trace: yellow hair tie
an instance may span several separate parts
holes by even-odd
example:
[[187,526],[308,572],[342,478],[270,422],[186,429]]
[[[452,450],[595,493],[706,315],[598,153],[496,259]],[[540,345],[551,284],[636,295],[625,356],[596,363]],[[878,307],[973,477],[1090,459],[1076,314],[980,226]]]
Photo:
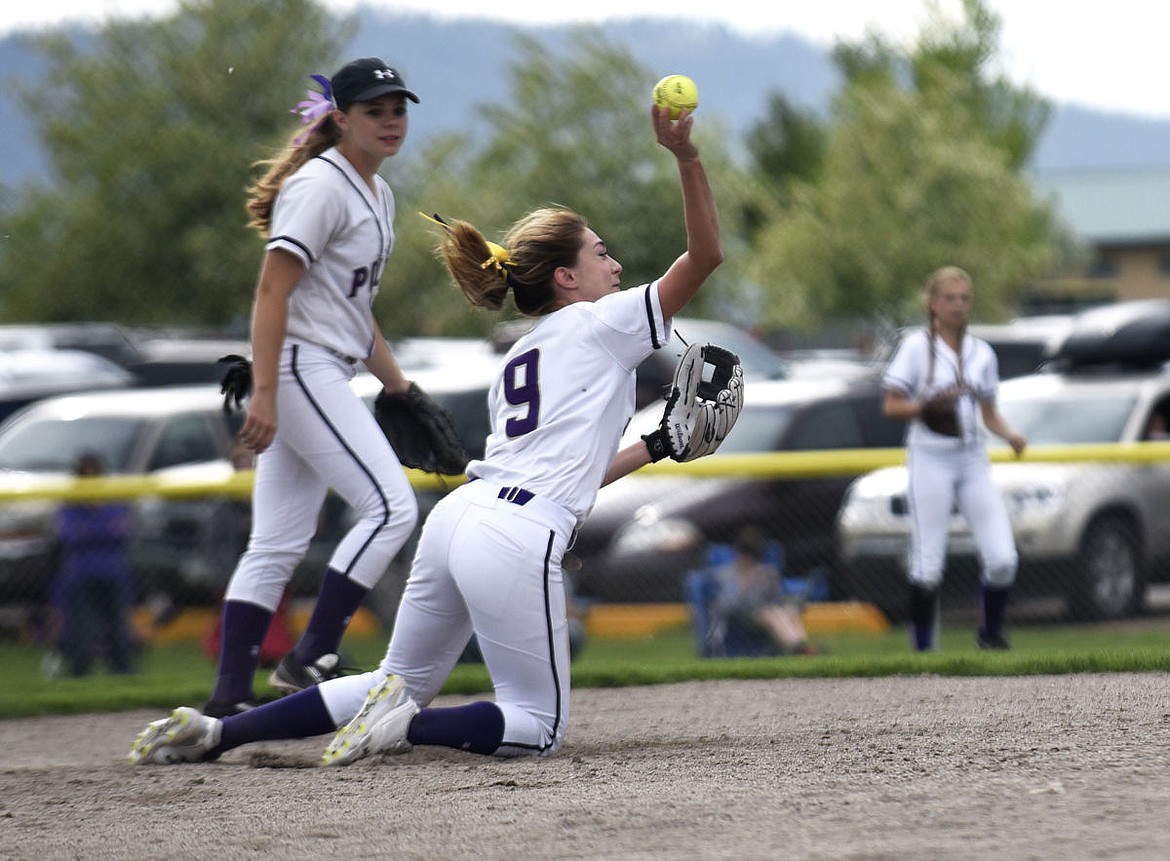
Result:
[[507,280],[507,271],[506,266],[509,262],[509,253],[505,248],[489,240],[485,240],[491,256],[481,263],[481,268],[486,269],[490,267],[494,267],[501,277]]

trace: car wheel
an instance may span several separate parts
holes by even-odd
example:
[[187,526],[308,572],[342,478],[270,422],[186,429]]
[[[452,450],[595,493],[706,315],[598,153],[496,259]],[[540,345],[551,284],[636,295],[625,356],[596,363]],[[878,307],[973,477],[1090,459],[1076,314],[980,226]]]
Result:
[[1071,615],[1077,620],[1100,620],[1120,618],[1137,612],[1144,602],[1145,584],[1144,562],[1138,535],[1132,524],[1117,516],[1104,516],[1092,521],[1083,536],[1077,575],[1073,579],[1067,598]]

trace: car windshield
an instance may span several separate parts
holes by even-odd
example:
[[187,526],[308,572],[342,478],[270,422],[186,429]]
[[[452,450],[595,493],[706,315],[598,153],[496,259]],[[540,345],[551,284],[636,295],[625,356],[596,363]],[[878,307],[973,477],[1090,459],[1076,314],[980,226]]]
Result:
[[737,355],[747,377],[758,379],[784,379],[790,375],[789,365],[782,357],[744,330],[732,325],[702,320],[679,318],[674,321],[675,329],[674,341],[679,345],[697,342],[708,342],[724,347]]
[[740,454],[770,452],[775,450],[792,420],[794,410],[788,406],[779,405],[751,409],[745,406],[731,432],[713,455]]
[[1076,397],[1063,396],[1058,398],[1031,399],[1002,397],[998,403],[1000,411],[1011,426],[1026,436],[1030,444],[1082,444],[1111,443],[1120,441],[1126,423],[1136,404],[1135,397],[1119,394],[1114,396]]
[[[744,407],[732,431],[712,456],[723,454],[737,454],[771,452],[777,449],[779,442],[785,435],[794,415],[793,407],[783,405],[757,406],[749,404]],[[621,441],[621,446],[629,445],[655,429],[661,419],[663,407],[657,404],[636,414]]]
[[112,473],[125,472],[135,439],[141,433],[145,423],[141,418],[100,416],[68,420],[50,419],[21,422],[8,428],[0,437],[0,469],[39,472],[71,472],[78,456],[84,451],[95,451],[101,458],[107,470]]

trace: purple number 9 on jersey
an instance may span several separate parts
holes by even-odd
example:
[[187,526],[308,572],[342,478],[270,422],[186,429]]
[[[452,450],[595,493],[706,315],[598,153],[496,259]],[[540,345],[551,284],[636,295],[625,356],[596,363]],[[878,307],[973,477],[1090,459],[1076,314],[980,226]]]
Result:
[[528,407],[524,415],[509,418],[505,424],[505,430],[509,439],[522,436],[534,430],[538,424],[540,404],[539,379],[538,374],[539,350],[531,350],[515,357],[509,361],[504,370],[503,381],[503,390],[508,403],[515,407]]

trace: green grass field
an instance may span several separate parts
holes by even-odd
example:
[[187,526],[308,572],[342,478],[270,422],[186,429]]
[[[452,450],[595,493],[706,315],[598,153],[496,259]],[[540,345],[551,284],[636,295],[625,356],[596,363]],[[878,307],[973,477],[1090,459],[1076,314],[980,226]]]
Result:
[[[923,655],[910,654],[905,631],[895,628],[881,634],[816,635],[814,642],[823,653],[812,657],[704,660],[695,658],[689,633],[681,629],[637,639],[593,639],[572,667],[575,687],[612,687],[722,678],[863,677],[926,673],[944,675],[1022,675],[1120,671],[1164,671],[1170,668],[1170,617],[1160,616],[1117,623],[1077,626],[1047,625],[1021,626],[1012,630],[1013,650],[1006,653],[984,653],[974,647],[970,625],[943,627],[940,652]],[[43,651],[23,644],[4,643],[0,645],[0,661],[5,670],[0,679],[0,719],[49,714],[72,714],[148,707],[165,709],[184,704],[198,705],[205,700],[213,680],[215,665],[192,643],[157,645],[143,655],[138,674],[114,677],[103,672],[84,678],[42,678]],[[348,637],[342,648],[349,663],[364,668],[375,667],[385,650],[384,636]],[[490,690],[487,674],[481,665],[457,665],[445,690],[449,693],[476,693]],[[256,694],[268,694],[267,669],[257,676]]]

